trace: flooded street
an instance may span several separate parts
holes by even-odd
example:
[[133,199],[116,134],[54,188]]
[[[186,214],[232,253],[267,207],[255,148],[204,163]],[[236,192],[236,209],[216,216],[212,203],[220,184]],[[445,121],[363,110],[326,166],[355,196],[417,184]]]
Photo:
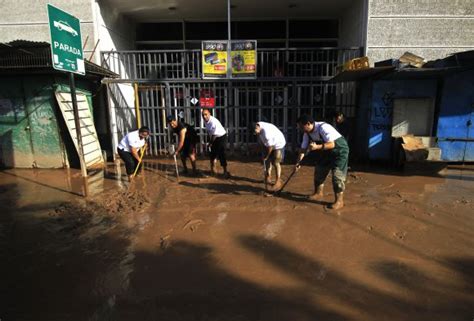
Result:
[[[94,173],[89,180],[90,195],[86,200],[78,195],[82,190],[80,172],[73,170],[8,170],[0,172],[0,238],[1,284],[0,320],[239,320],[471,320],[474,316],[474,167],[453,166],[439,174],[412,174],[372,168],[361,168],[349,173],[344,208],[338,211],[327,210],[323,204],[307,200],[305,196],[312,193],[313,167],[305,166],[298,172],[279,196],[265,197],[261,165],[255,162],[229,162],[232,179],[183,176],[176,180],[173,163],[168,159],[146,161],[144,173],[129,186],[122,170],[110,163],[105,172]],[[324,202],[333,202],[332,188],[328,182]],[[290,174],[292,166],[283,166],[284,179]],[[208,170],[208,161],[199,161],[198,168]]]

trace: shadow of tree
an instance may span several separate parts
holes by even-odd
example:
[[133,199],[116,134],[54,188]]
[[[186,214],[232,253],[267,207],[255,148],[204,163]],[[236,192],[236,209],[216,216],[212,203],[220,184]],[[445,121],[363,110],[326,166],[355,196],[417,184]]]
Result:
[[398,285],[407,292],[407,296],[401,296],[366,285],[339,272],[326,268],[323,263],[298,253],[293,250],[274,241],[251,235],[241,235],[237,239],[245,248],[253,252],[274,267],[281,270],[306,284],[308,292],[312,292],[328,297],[344,304],[362,314],[370,311],[370,319],[379,320],[465,320],[472,317],[474,298],[470,294],[470,299],[466,299],[466,290],[472,289],[473,268],[473,260],[467,259],[458,259],[456,264],[451,265],[460,267],[454,271],[463,273],[467,289],[460,289],[438,281],[407,265],[388,261],[379,262],[372,266],[372,270],[385,279]]
[[[324,262],[305,255],[276,241],[249,234],[237,236],[236,240],[242,247],[259,257],[266,265],[293,278],[298,284],[291,287],[254,283],[226,270],[214,253],[214,249],[207,244],[173,239],[166,248],[147,242],[147,248],[133,247],[133,238],[142,226],[142,216],[129,212],[125,215],[112,216],[95,202],[74,202],[51,204],[50,216],[38,215],[49,210],[48,205],[21,204],[19,198],[22,191],[17,184],[35,184],[6,175],[2,178],[16,183],[0,182],[0,254],[2,282],[0,289],[0,318],[7,320],[114,320],[207,321],[228,320],[233,321],[354,320],[470,320],[473,314],[474,264],[472,257],[446,258],[429,261],[449,270],[453,277],[445,282],[410,265],[385,258],[366,265],[372,277],[383,281],[379,286],[374,280],[364,281],[351,276],[350,264],[337,270],[329,268]],[[213,183],[202,187],[220,194],[222,188],[234,189],[243,194],[263,190],[253,186],[227,184]],[[422,259],[428,257],[411,250]],[[384,286],[388,283],[394,285],[389,290]],[[351,227],[363,229],[352,222]]]
[[[192,183],[188,181],[184,181],[179,183],[182,185],[188,187],[210,190],[213,194],[229,194],[241,196],[246,195],[262,195],[266,192],[263,183],[261,187],[255,186],[242,184],[228,183],[212,183],[208,182],[204,183]],[[291,201],[301,202],[327,206],[332,203],[321,201],[314,201],[307,198],[307,195],[296,193],[283,191],[277,194],[273,193],[274,194],[267,193],[271,196],[285,199]]]
[[[451,265],[456,267],[454,271],[463,275],[464,279],[463,285],[459,286],[440,281],[426,274],[414,267],[402,262],[383,260],[370,265],[370,269],[378,275],[400,288],[409,296],[418,302],[419,308],[413,312],[424,316],[428,319],[430,316],[442,320],[459,320],[472,318],[473,312],[474,296],[472,296],[473,286],[472,278],[474,274],[473,264],[474,260],[467,258],[465,259],[457,259],[450,261]],[[466,298],[466,291],[471,292],[471,300]]]
[[189,321],[200,320],[289,320],[348,320],[345,316],[311,302],[304,292],[295,289],[275,288],[265,288],[239,278],[222,269],[214,257],[212,248],[202,244],[191,243],[183,241],[176,241],[166,250],[156,254],[143,251],[136,253],[135,264],[135,269],[131,276],[131,285],[134,294],[133,298],[129,297],[123,297],[118,300],[116,314],[119,320],[158,320],[168,321],[185,320]]
[[264,181],[263,176],[261,180],[240,176],[232,175],[231,178],[231,180],[239,182],[245,182],[257,184],[264,184]]
[[213,194],[230,194],[237,195],[260,194],[265,192],[264,188],[247,185],[227,183],[212,183],[208,182],[202,183],[197,183],[195,184],[188,181],[184,181],[179,184],[188,187],[197,188],[210,190]]
[[[18,200],[23,190],[16,184],[1,184],[2,196],[0,222],[0,274],[2,278],[0,290],[0,318],[7,320],[87,320],[109,298],[124,290],[128,276],[128,269],[132,260],[129,235],[138,228],[136,224],[125,225],[120,223],[118,219],[106,211],[103,206],[92,201],[73,201],[52,203],[30,202],[24,205]],[[30,183],[19,181],[21,185]],[[5,197],[11,201],[5,202]]]

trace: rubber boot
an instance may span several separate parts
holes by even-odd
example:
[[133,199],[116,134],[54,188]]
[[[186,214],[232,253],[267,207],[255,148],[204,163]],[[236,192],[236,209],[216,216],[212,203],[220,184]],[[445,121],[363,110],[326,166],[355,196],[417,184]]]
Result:
[[196,161],[191,161],[192,166],[193,176],[198,176],[199,174],[198,170],[197,172]]
[[324,186],[322,183],[321,185],[315,186],[315,193],[307,198],[310,200],[317,201],[322,201],[324,196],[323,192],[324,188]]
[[226,166],[222,168],[224,169],[223,176],[226,180],[227,179],[231,178],[231,176],[229,172],[228,173],[227,168]]
[[335,194],[335,202],[328,207],[335,210],[337,210],[343,208],[344,204],[343,199],[343,192],[340,192]]

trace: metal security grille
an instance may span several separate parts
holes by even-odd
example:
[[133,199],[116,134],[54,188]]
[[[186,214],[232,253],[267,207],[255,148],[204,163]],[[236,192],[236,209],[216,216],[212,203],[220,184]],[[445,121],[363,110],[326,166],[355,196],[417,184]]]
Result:
[[[201,55],[201,50],[156,50],[152,51],[118,51],[102,52],[102,65],[120,75],[122,79],[138,80],[169,79],[200,79],[202,74]],[[316,48],[294,49],[259,49],[257,53],[257,78],[268,78],[309,77],[327,79],[333,76],[335,67],[350,59],[361,56],[361,48],[356,48]]]
[[[142,125],[151,127],[150,152],[153,156],[164,154],[167,147],[173,138],[166,124],[166,116],[172,114],[176,116],[181,115],[187,123],[194,125],[200,136],[201,143],[198,147],[199,152],[203,152],[207,137],[202,119],[200,115],[201,107],[195,103],[204,92],[212,92],[216,105],[213,109],[214,116],[218,118],[228,130],[229,138],[229,148],[233,151],[249,153],[249,144],[256,142],[249,127],[252,122],[261,120],[271,122],[280,128],[287,137],[288,148],[293,149],[297,146],[298,136],[295,124],[298,117],[304,113],[311,114],[317,119],[327,119],[336,110],[342,111],[349,117],[355,116],[355,85],[328,83],[329,79],[333,76],[335,67],[347,60],[360,56],[360,48],[338,49],[334,48],[302,49],[266,49],[258,51],[257,80],[201,80],[201,51],[190,50],[172,51],[146,51],[106,52],[102,53],[103,65],[120,75],[121,79],[109,80],[108,85],[112,103],[110,107],[116,134],[121,138],[126,132],[137,126],[136,107],[138,108]],[[133,100],[127,100],[119,85],[134,84],[135,91],[127,91],[135,95],[138,106],[134,106]]]

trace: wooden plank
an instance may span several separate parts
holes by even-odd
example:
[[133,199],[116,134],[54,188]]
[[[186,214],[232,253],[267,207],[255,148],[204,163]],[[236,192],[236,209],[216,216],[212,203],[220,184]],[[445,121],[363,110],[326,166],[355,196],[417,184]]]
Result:
[[[84,157],[87,168],[94,168],[99,166],[103,166],[104,162],[102,155],[101,147],[99,143],[98,137],[88,103],[88,102],[84,94],[77,94],[79,116],[81,129],[81,133],[83,144]],[[56,92],[56,98],[70,135],[74,143],[77,152],[78,152],[77,139],[75,128],[74,118],[70,116],[73,109],[71,101],[71,97],[70,93]]]

